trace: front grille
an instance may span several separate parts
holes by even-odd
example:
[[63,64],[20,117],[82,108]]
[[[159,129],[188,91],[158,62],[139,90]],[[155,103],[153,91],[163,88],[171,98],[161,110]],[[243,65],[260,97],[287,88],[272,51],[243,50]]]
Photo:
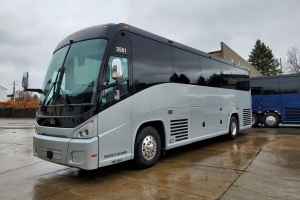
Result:
[[184,140],[188,139],[189,127],[189,123],[188,119],[181,119],[177,120],[171,120],[170,123],[171,132],[171,136],[175,136],[175,142]]
[[243,126],[251,125],[252,124],[252,120],[251,109],[243,109]]

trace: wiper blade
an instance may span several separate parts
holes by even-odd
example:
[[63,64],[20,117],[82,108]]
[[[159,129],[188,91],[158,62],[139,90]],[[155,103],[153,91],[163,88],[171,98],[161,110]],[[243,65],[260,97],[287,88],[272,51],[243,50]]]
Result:
[[53,93],[52,97],[50,98],[48,102],[50,102],[51,98],[52,98],[53,98],[55,93],[55,89],[54,87],[56,86],[57,82],[57,80],[61,71],[61,68],[59,68],[59,69],[56,76],[55,80],[51,85],[50,89],[46,95],[41,107],[41,111],[46,111],[46,102],[53,88]]
[[62,96],[61,94],[63,102],[68,111],[73,111],[74,110],[72,106],[69,105],[69,98],[67,94],[64,94],[63,90],[60,88],[61,92]]

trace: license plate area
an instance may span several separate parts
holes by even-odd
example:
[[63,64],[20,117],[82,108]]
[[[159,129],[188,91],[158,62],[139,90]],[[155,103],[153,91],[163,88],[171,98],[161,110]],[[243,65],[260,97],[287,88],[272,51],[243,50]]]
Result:
[[40,151],[40,156],[48,159],[52,159],[57,161],[61,161],[62,157],[62,151],[53,149],[41,148]]

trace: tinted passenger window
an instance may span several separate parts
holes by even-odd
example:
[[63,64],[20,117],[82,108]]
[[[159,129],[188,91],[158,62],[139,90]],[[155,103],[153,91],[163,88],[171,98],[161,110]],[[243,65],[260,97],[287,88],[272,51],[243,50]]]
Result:
[[220,70],[220,66],[219,62],[209,58],[203,57],[201,55],[200,59],[201,67],[201,76],[198,80],[198,84],[200,85],[204,85],[214,87],[220,87],[221,83]]
[[250,89],[250,82],[249,71],[244,69],[238,68],[240,67],[235,67],[236,85],[236,89],[239,90],[249,91]]
[[239,68],[235,66],[230,65],[225,63],[220,63],[221,67],[222,86],[220,87],[224,88],[241,90],[248,91],[250,90],[249,73],[247,70]]
[[236,89],[236,85],[237,79],[236,81],[237,77],[235,75],[235,67],[229,65],[224,63],[220,63],[221,69],[220,75],[222,80],[221,85],[222,88],[235,89]]
[[251,87],[257,88],[260,87],[262,88],[262,93],[266,95],[271,94],[277,94],[278,92],[278,78],[268,78],[266,79],[255,79],[251,80]]
[[279,89],[280,93],[285,94],[287,94],[300,93],[300,76],[296,77],[280,77],[279,80]]
[[251,87],[251,95],[259,95],[264,94],[262,92],[262,88],[258,87]]
[[133,82],[134,86],[133,87],[134,92],[137,92],[154,85],[157,84],[169,82],[170,78],[173,74],[171,47],[153,40],[133,34],[131,39],[132,43],[132,50],[133,72]]
[[191,84],[197,84],[198,78],[199,78],[201,74],[199,56],[195,54],[176,48],[172,49],[173,56],[173,60],[174,72],[173,76],[170,77],[170,82],[180,83]]

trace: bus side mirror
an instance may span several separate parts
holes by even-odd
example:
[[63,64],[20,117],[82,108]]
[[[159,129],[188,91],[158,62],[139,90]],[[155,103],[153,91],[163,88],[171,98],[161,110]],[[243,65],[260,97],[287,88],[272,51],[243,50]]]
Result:
[[28,72],[23,72],[22,85],[22,86],[24,89],[25,91],[28,87],[28,81],[29,77],[27,76],[29,76]]
[[116,58],[112,60],[112,79],[117,80],[122,79],[123,76],[122,63],[120,58]]
[[118,80],[122,79],[123,77],[122,63],[120,58],[114,58],[112,61],[112,69],[111,73],[112,79],[116,80],[117,83],[114,94],[114,100],[120,100],[120,91],[118,87]]

